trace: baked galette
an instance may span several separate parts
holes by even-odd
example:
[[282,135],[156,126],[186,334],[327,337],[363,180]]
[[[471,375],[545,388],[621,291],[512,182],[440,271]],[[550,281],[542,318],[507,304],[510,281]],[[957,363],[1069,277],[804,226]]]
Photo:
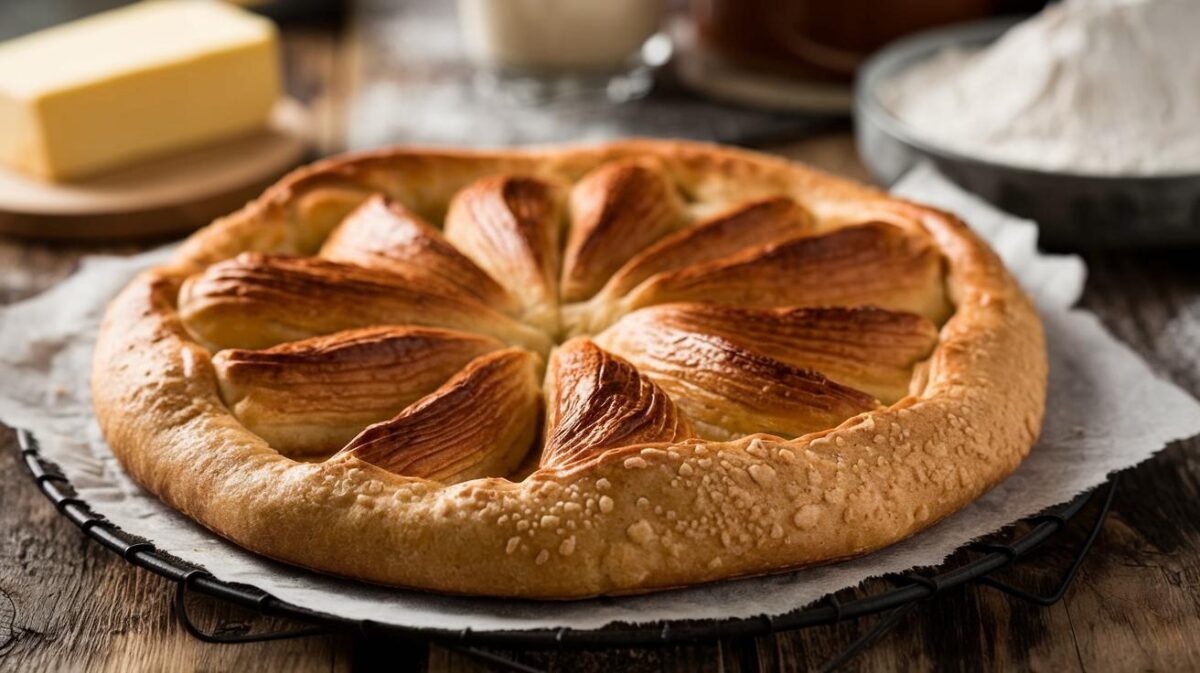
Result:
[[909,536],[961,508],[1010,474],[1040,433],[1047,369],[1041,325],[1033,307],[993,253],[955,217],[775,158],[701,143],[636,140],[603,145],[492,152],[390,149],[323,161],[290,175],[245,208],[192,235],[168,264],[139,275],[110,305],[96,347],[92,385],[95,408],[107,440],[130,475],[159,498],[222,536],[262,555],[325,572],[379,583],[465,594],[557,598],[646,591],[826,563],[870,552]]

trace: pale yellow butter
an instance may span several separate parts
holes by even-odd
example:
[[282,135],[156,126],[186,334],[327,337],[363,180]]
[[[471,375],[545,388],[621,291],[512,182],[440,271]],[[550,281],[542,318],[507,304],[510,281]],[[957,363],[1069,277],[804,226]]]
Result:
[[0,45],[0,161],[26,174],[58,180],[82,177],[145,159],[247,132],[264,124],[281,91],[276,32],[272,22],[225,3],[205,0],[150,0],[21,37]]

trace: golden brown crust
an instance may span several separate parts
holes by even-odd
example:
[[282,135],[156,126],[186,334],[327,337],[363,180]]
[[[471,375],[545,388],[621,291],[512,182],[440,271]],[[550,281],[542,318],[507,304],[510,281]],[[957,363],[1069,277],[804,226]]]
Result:
[[790,438],[836,426],[847,418],[877,407],[879,403],[870,395],[829,380],[821,373],[799,367],[742,347],[718,335],[659,327],[635,321],[623,321],[596,337],[601,346],[625,358],[666,391],[693,421],[700,436],[709,439],[725,440],[756,433],[763,433]]
[[604,287],[604,294],[616,298],[624,295],[655,274],[679,270],[689,266],[713,262],[745,250],[757,248],[811,233],[815,225],[812,216],[790,197],[777,196],[737,205],[726,211],[666,237],[630,258]]
[[507,288],[520,301],[524,320],[553,332],[557,325],[557,274],[562,213],[562,191],[555,183],[528,176],[500,175],[479,180],[458,192],[450,206],[445,225],[447,238]]
[[683,220],[683,208],[676,191],[663,171],[656,165],[643,161],[618,161],[602,165],[583,178],[572,190],[570,200],[571,216],[563,263],[561,295],[563,300],[569,302],[587,299],[597,292],[615,271],[636,253],[676,228]]
[[476,357],[505,347],[499,340],[475,334],[432,328],[383,326],[346,331],[283,344],[264,350],[228,349],[214,354],[213,362],[222,398],[237,419],[283,454],[291,456],[332,455],[367,425],[388,419],[444,383]]
[[212,348],[267,348],[277,344],[347,329],[377,325],[398,324],[440,327],[474,331],[543,352],[550,346],[545,335],[476,301],[464,292],[447,285],[436,284],[427,277],[414,277],[314,258],[244,253],[233,259],[217,263],[188,278],[179,295],[179,312],[185,324],[201,343]]
[[518,312],[516,304],[503,287],[455,247],[444,240],[439,232],[402,206],[381,195],[376,195],[365,202],[343,220],[321,247],[319,256],[333,261],[396,273],[410,277],[422,284],[429,283],[449,286],[486,305],[510,314]]
[[547,417],[540,467],[566,467],[600,455],[605,451],[626,446],[679,442],[695,436],[686,419],[662,389],[640,373],[629,363],[601,349],[589,339],[580,337],[569,341],[555,350],[551,358],[546,377]]
[[640,339],[670,344],[691,334],[713,335],[748,350],[799,368],[816,371],[841,384],[864,391],[891,405],[909,393],[913,367],[928,356],[937,342],[937,328],[924,317],[868,307],[844,308],[791,308],[755,309],[716,304],[682,303],[661,305],[639,310],[625,317],[608,332],[631,334]]
[[449,484],[485,477],[506,477],[520,464],[535,438],[537,417],[540,401],[536,371],[539,357],[531,352],[514,348],[479,356],[443,385],[393,418],[364,428],[334,459],[352,457],[401,476],[421,478]]
[[[651,590],[821,563],[869,552],[911,535],[964,506],[1011,473],[1030,449],[1040,429],[1045,389],[1045,350],[1037,314],[992,252],[955,218],[780,160],[742,151],[694,143],[636,140],[591,147],[495,152],[388,150],[320,162],[290,176],[247,207],[192,236],[170,265],[142,274],[111,303],[97,343],[92,381],[96,412],[113,452],[136,480],[167,503],[227,538],[265,555],[336,574],[377,582],[459,593],[564,598]],[[316,464],[292,461],[239,423],[222,401],[209,350],[195,343],[176,310],[176,294],[185,277],[246,251],[312,255],[340,220],[336,212],[379,191],[433,222],[442,218],[455,191],[484,176],[511,172],[573,182],[605,162],[651,156],[689,201],[719,210],[737,203],[782,193],[799,201],[825,229],[876,219],[930,240],[944,263],[946,296],[953,306],[924,369],[925,384],[912,395],[829,428],[788,441],[753,435],[732,441],[618,448],[569,469],[542,468],[518,483],[490,477],[449,485],[397,475],[352,457]]]
[[949,311],[944,296],[940,256],[934,246],[920,236],[906,235],[896,227],[879,222],[841,228],[826,234],[798,238],[750,250],[711,263],[694,265],[650,278],[621,302],[627,310],[661,303],[681,301],[708,301],[748,307],[800,306],[851,306],[868,305],[918,313],[940,322]]

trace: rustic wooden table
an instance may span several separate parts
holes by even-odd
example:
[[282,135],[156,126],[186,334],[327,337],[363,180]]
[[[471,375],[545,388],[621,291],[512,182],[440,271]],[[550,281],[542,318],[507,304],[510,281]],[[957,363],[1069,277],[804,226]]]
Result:
[[[1200,439],[1176,443],[1126,476],[1098,543],[1063,601],[1045,610],[1020,604],[979,585],[951,591],[927,603],[843,670],[932,670],[1159,671],[1200,670]],[[173,584],[127,563],[86,538],[38,493],[18,459],[14,432],[0,426],[0,670],[238,670],[341,671],[379,661],[403,670],[482,671],[488,667],[438,646],[428,648],[340,636],[240,645],[209,645],[193,639],[177,623],[171,601]],[[1099,314],[1110,329],[1168,377],[1200,396],[1200,278],[1192,254],[1132,253],[1088,255],[1090,276],[1083,305]],[[657,650],[592,653],[509,653],[519,660],[553,670],[804,671],[817,666],[872,626],[867,620],[760,638]],[[348,74],[356,55],[352,42],[321,33],[291,32],[286,40],[290,91],[309,102],[319,118],[321,151],[339,148],[346,101],[355,79]],[[30,297],[68,275],[85,253],[133,250],[132,246],[79,248],[0,239],[0,304]],[[767,149],[849,176],[866,179],[847,132],[842,131]],[[267,629],[278,623],[204,600],[193,611],[209,627]],[[1070,550],[1053,546],[1008,575],[1017,584],[1046,587]]]

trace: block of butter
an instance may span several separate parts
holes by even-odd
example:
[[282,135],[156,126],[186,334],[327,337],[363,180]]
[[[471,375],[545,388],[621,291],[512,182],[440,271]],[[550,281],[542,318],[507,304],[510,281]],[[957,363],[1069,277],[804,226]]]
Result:
[[203,0],[149,0],[0,43],[0,162],[28,175],[54,180],[77,178],[247,132],[264,124],[281,92],[276,31],[270,21],[222,2]]

